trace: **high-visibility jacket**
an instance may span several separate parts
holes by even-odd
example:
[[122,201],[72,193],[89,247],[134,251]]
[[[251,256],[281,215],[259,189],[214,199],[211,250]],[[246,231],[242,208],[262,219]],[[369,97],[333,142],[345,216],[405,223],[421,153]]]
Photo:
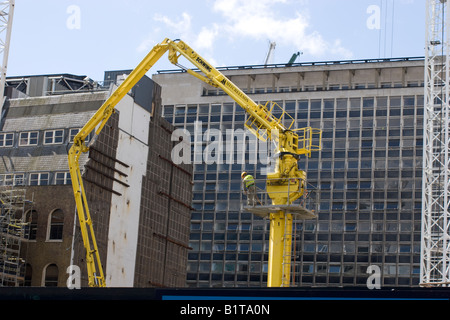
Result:
[[251,175],[246,175],[243,180],[244,181],[244,185],[247,190],[252,184],[253,186],[255,182],[253,176]]

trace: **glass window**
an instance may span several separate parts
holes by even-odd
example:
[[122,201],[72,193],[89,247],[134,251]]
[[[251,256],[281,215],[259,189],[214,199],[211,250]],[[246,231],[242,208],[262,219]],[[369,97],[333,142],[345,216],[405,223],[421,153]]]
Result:
[[45,270],[44,286],[47,287],[56,287],[58,284],[58,273],[59,275],[58,267],[55,265],[57,264],[50,264]]
[[386,108],[387,106],[387,97],[377,97],[377,106],[378,110],[380,108]]
[[350,108],[353,110],[359,110],[360,108],[360,103],[361,99],[359,98],[351,98],[350,101]]
[[286,101],[285,104],[285,109],[288,113],[289,112],[295,111],[295,107],[296,103],[295,101]]
[[182,115],[184,115],[186,112],[186,106],[184,105],[177,105],[175,109],[175,116]]
[[301,110],[308,110],[308,100],[302,100],[298,101],[298,109]]
[[212,104],[211,107],[211,114],[215,114],[219,115],[222,108],[223,107],[219,104]]
[[334,99],[325,99],[324,102],[324,109],[334,109]]
[[363,98],[363,108],[373,108],[374,104],[374,98]]
[[173,114],[173,105],[166,105],[168,106],[164,106],[164,116],[171,115]]
[[400,249],[399,252],[402,253],[410,253],[411,251],[411,246],[409,245],[400,245]]
[[63,143],[64,130],[60,129],[62,130],[53,130],[45,131],[44,136],[44,144],[59,144]]
[[31,132],[21,132],[19,138],[19,146],[26,146],[37,145],[38,143],[38,133],[37,131],[33,131]]
[[188,108],[187,113],[192,115],[193,114],[197,114],[197,105],[188,105]]
[[345,99],[337,99],[336,101],[336,105],[337,109],[346,109],[347,107],[347,101],[349,100]]
[[60,209],[56,209],[51,213],[50,218],[50,225],[48,239],[51,240],[62,240],[63,236],[64,215],[62,210]]
[[403,97],[404,106],[414,106],[415,104],[415,96],[407,96]]
[[234,104],[232,103],[224,103],[223,106],[223,113],[233,113],[234,109]]
[[0,185],[11,186],[24,185],[24,174],[4,174],[0,175]]
[[390,106],[393,107],[397,107],[397,108],[401,106],[401,97],[392,97],[391,95],[390,100]]
[[315,100],[311,100],[311,111],[320,111],[321,109],[321,100],[319,99],[313,99]]
[[49,183],[49,173],[31,173],[30,176],[30,185],[48,185]]
[[352,129],[356,129],[360,127],[360,121],[359,119],[357,120],[350,120],[349,123],[349,128]]
[[340,273],[341,268],[340,265],[330,265],[328,271],[330,273]]
[[349,232],[356,231],[356,223],[346,223],[345,226],[345,231]]
[[14,174],[14,184],[15,186],[20,185],[24,185],[25,181],[25,177],[24,174]]
[[55,183],[56,185],[60,185],[71,184],[71,180],[70,173],[68,172],[57,172],[55,175]]
[[200,104],[199,107],[199,114],[209,114],[209,105],[207,104]]
[[0,136],[0,147],[9,147],[13,146],[14,138],[14,134],[12,133],[1,133]]

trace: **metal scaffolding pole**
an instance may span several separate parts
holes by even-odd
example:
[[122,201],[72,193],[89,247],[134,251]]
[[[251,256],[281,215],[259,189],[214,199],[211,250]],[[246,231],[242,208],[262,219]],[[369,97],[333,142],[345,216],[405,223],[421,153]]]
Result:
[[29,225],[25,220],[26,208],[30,202],[26,200],[26,191],[23,189],[17,189],[11,186],[0,190],[0,286],[18,286],[23,285],[25,280],[24,275],[24,270],[25,262],[20,255],[22,243],[28,238],[29,230]]

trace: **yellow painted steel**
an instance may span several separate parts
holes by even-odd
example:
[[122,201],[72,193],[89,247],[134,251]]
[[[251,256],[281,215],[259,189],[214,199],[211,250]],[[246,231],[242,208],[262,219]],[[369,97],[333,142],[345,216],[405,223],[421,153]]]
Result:
[[[284,272],[283,268],[284,256],[284,251],[285,247],[284,243],[285,227],[285,214],[282,210],[278,212],[270,214],[270,222],[269,245],[268,273],[267,283],[268,287],[280,287],[286,282],[283,278]],[[286,281],[289,283],[289,280]]]
[[81,154],[89,150],[85,143],[86,138],[93,130],[98,135],[114,111],[116,105],[150,68],[164,53],[168,48],[167,39],[160,44],[156,46],[128,76],[122,83],[102,105],[74,138],[74,142],[68,153],[68,161],[79,222],[83,241],[86,253],[86,259],[88,278],[88,285],[91,287],[106,287],[105,278],[96,240],[95,234],[86,196],[79,164],[79,159]]
[[[277,144],[278,157],[275,172],[269,174],[267,178],[267,189],[274,205],[289,204],[296,200],[304,193],[306,173],[298,168],[297,162],[300,155],[310,156],[311,152],[320,150],[321,131],[313,128],[292,129],[295,120],[275,103],[271,102],[261,105],[256,103],[225,76],[191,48],[184,41],[167,39],[156,45],[103,104],[74,138],[74,143],[69,152],[69,165],[79,221],[86,252],[86,258],[89,281],[89,286],[97,286],[102,287],[106,285],[86,196],[79,166],[79,156],[90,149],[85,144],[85,140],[93,130],[98,135],[114,111],[116,105],[160,58],[167,51],[170,62],[182,68],[188,73],[210,85],[220,88],[247,112],[248,116],[245,126],[261,140],[270,139]],[[271,219],[268,282],[268,286],[289,286],[291,238],[292,230],[292,215],[280,211],[270,215]],[[181,55],[199,70],[188,69],[180,65],[178,61]]]

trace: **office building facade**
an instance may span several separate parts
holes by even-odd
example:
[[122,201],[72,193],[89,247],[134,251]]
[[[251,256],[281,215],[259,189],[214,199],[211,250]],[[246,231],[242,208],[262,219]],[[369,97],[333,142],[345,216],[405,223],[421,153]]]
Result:
[[[424,59],[410,58],[301,63],[290,65],[246,66],[219,68],[223,73],[257,103],[276,102],[294,118],[296,129],[308,126],[322,129],[322,150],[299,160],[299,167],[307,172],[309,195],[318,219],[295,221],[294,226],[291,286],[310,287],[366,286],[369,275],[379,276],[381,287],[417,287],[419,280],[420,248],[423,104],[423,89]],[[267,282],[267,273],[269,225],[268,220],[253,215],[242,208],[246,198],[242,191],[240,174],[244,170],[263,180],[262,170],[266,165],[260,161],[250,163],[248,142],[245,164],[237,161],[194,162],[193,210],[191,215],[190,250],[188,259],[187,284],[192,287],[265,287]],[[220,90],[209,86],[186,73],[174,71],[161,71],[152,77],[162,88],[163,115],[168,122],[191,133],[191,142],[198,142],[194,131],[201,126],[201,134],[217,128],[226,138],[226,130],[243,129],[247,117],[242,108]],[[204,136],[201,149],[204,153],[211,140]],[[192,161],[198,152],[192,143]]]

